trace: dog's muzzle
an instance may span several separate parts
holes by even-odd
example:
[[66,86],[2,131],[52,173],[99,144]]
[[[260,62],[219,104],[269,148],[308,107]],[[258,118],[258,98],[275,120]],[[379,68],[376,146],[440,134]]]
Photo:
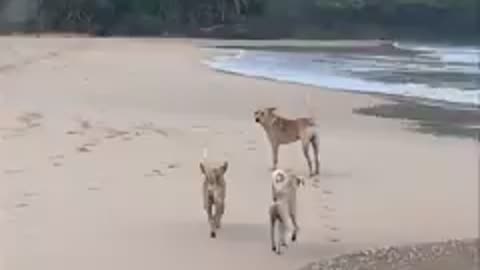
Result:
[[255,122],[258,122],[256,123],[260,122],[260,119],[259,118],[255,118]]

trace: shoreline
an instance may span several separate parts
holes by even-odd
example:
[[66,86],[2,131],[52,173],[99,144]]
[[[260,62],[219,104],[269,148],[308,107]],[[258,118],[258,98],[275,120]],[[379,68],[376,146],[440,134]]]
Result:
[[[212,71],[231,76],[236,76],[261,80],[295,86],[312,87],[320,91],[339,92],[354,95],[375,97],[388,101],[383,104],[369,107],[363,107],[353,108],[352,113],[369,116],[391,119],[401,119],[414,121],[417,126],[408,128],[414,131],[433,135],[446,136],[450,136],[462,138],[478,139],[480,132],[480,105],[466,104],[431,99],[419,97],[373,92],[334,88],[322,87],[306,83],[300,83],[260,76],[250,75],[209,67]],[[428,112],[422,114],[421,111]],[[455,122],[451,121],[455,118]]]
[[[306,43],[302,41],[274,41],[259,43],[248,41],[243,46],[241,41],[219,42],[211,41],[199,45],[200,49],[207,49],[209,56],[202,62],[213,70],[231,76],[237,76],[307,87],[313,87],[321,91],[341,92],[356,95],[367,95],[387,100],[389,104],[370,108],[354,108],[353,113],[385,118],[411,120],[417,122],[417,127],[409,127],[413,130],[429,134],[472,138],[476,139],[480,133],[480,129],[474,126],[480,125],[480,104],[456,102],[412,95],[405,95],[389,93],[381,93],[377,91],[355,90],[321,86],[312,83],[296,81],[286,78],[274,78],[270,76],[258,74],[246,74],[240,71],[229,70],[215,65],[215,57],[223,56],[240,57],[241,52],[245,50],[265,50],[274,52],[287,46],[296,52],[302,52],[306,49],[315,51],[330,52],[331,48],[335,48],[335,42],[321,41]],[[359,48],[375,53],[379,48],[382,52],[384,46],[393,50],[410,51],[406,49],[397,48],[393,41],[368,40],[370,41],[338,41],[340,50],[355,51]],[[401,107],[410,108],[417,108],[416,112],[429,111],[422,117],[413,117],[412,115],[423,113],[410,113]],[[442,115],[447,118],[455,118],[457,122],[453,126],[450,119],[442,119]],[[466,111],[468,115],[461,115]],[[408,106],[413,103],[416,106]],[[435,112],[439,114],[434,116]]]

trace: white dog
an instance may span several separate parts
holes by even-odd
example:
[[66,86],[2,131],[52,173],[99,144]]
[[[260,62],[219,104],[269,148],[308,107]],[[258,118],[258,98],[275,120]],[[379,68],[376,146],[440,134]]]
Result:
[[296,241],[299,228],[297,223],[296,206],[296,193],[298,186],[305,184],[304,179],[293,174],[285,172],[284,170],[277,169],[272,174],[272,197],[273,201],[269,210],[271,243],[272,251],[281,254],[281,247],[287,247],[287,243],[290,238],[292,242]]

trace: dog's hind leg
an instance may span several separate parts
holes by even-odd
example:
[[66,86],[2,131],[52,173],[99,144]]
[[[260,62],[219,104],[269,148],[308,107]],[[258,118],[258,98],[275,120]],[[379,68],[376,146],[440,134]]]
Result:
[[278,249],[277,251],[277,247],[275,239],[275,232],[276,214],[275,207],[276,206],[272,205],[269,210],[270,226],[270,230],[271,248],[273,252],[276,252],[280,250]]
[[315,164],[315,175],[318,175],[319,173],[320,168],[319,155],[319,149],[318,134],[317,136],[316,134],[312,136],[311,141],[312,146],[314,154]]
[[290,218],[284,218],[281,223],[280,226],[280,243],[279,248],[283,247],[284,248],[288,248],[288,242],[291,238],[291,234],[292,232],[290,224]]
[[292,229],[292,234],[291,238],[292,242],[295,242],[297,238],[298,230],[299,232],[299,227],[297,221],[297,203],[296,194],[294,191],[291,196],[289,202],[289,216],[291,221]]
[[294,242],[297,240],[297,236],[299,229],[296,219],[296,215],[295,213],[291,213],[290,216],[292,221],[293,227],[293,233],[292,231],[291,241]]
[[309,155],[309,143],[308,141],[306,142],[302,142],[302,145],[303,153],[307,162],[308,167],[310,176],[311,175],[313,175],[312,172],[312,162]]

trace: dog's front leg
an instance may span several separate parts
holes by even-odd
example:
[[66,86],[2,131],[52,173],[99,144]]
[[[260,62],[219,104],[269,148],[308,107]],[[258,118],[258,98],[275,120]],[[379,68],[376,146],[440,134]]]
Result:
[[225,208],[225,206],[224,202],[217,202],[215,208],[215,216],[214,218],[215,222],[215,226],[217,229],[221,228],[221,220],[223,216]]
[[303,153],[307,162],[308,167],[310,176],[313,176],[312,166],[312,162],[310,158],[309,151],[309,142],[302,142],[302,145]]
[[291,241],[294,242],[297,240],[297,236],[299,229],[296,218],[296,215],[293,211],[290,215],[293,227],[293,231],[291,237]]
[[295,242],[297,238],[297,233],[298,235],[299,228],[297,220],[297,195],[295,190],[290,197],[289,206],[289,214],[293,227],[293,231],[291,239],[293,241],[291,242]]
[[[213,214],[213,206],[214,206],[212,202],[210,202],[208,209],[208,219],[210,227],[210,237],[212,238],[216,238],[216,229],[215,218]],[[217,210],[218,209],[215,209],[215,213]]]
[[272,155],[273,165],[271,169],[273,171],[277,169],[278,161],[279,144],[275,142],[271,142],[272,151]]
[[208,221],[210,228],[211,233],[210,234],[211,238],[215,238],[216,236],[214,220],[213,211],[214,202],[212,197],[210,193],[208,192],[206,184],[204,184],[204,207],[207,214]]
[[209,199],[207,189],[207,184],[205,183],[204,182],[202,187],[203,199],[203,206],[204,210],[208,212],[209,203]]
[[273,205],[272,205],[269,210],[270,228],[271,250],[272,249],[273,252],[277,252],[277,248],[275,238],[275,220],[276,222],[275,214],[276,216],[275,210]]

